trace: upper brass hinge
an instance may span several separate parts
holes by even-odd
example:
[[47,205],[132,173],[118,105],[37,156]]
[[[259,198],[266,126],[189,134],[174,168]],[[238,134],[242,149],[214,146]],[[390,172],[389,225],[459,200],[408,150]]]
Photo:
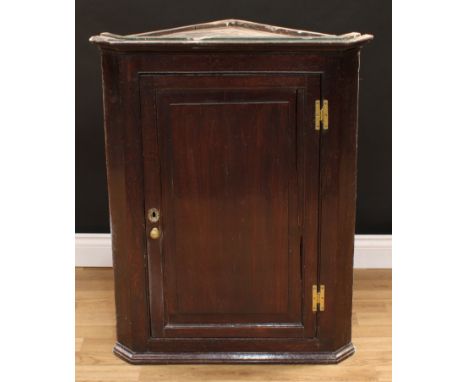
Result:
[[313,285],[312,290],[312,311],[315,312],[318,310],[320,311],[324,311],[325,309],[325,287],[324,285],[320,285],[320,291],[317,290],[317,285]]
[[315,130],[319,131],[320,130],[320,126],[322,126],[323,130],[328,130],[329,125],[328,120],[328,100],[323,100],[322,106],[320,100],[316,100],[315,103]]

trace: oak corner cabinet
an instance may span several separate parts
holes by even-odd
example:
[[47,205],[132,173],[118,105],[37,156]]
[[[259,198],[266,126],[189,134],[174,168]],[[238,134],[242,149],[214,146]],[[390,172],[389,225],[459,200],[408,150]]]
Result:
[[107,171],[111,224],[117,321],[116,355],[132,363],[336,363],[353,354],[351,328],[356,180],[356,153],[359,51],[373,36],[356,33],[333,35],[290,29],[238,20],[222,21],[125,36],[103,33],[90,39],[100,47],[102,61]]

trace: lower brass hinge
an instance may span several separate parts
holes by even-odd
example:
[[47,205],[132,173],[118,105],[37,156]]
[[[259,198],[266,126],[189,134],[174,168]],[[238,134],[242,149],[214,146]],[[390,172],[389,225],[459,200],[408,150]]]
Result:
[[315,130],[319,131],[321,126],[322,126],[323,130],[328,130],[329,125],[328,120],[328,100],[323,100],[323,103],[321,107],[321,101],[316,99],[315,104]]
[[324,285],[320,285],[320,291],[317,290],[317,285],[313,285],[312,290],[312,311],[315,312],[318,310],[320,311],[324,311],[325,309],[325,287]]

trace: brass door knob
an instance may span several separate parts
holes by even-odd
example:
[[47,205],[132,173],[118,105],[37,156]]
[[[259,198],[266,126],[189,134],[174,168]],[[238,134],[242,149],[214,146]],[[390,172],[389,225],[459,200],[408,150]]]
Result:
[[157,239],[161,236],[161,234],[160,230],[156,227],[155,227],[151,229],[150,234],[150,238],[154,240]]

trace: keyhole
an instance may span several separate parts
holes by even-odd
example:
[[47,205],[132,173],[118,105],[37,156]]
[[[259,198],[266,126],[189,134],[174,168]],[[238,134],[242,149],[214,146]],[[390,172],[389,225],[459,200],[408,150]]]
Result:
[[157,222],[159,219],[159,212],[156,208],[152,208],[148,210],[148,220],[153,223]]

